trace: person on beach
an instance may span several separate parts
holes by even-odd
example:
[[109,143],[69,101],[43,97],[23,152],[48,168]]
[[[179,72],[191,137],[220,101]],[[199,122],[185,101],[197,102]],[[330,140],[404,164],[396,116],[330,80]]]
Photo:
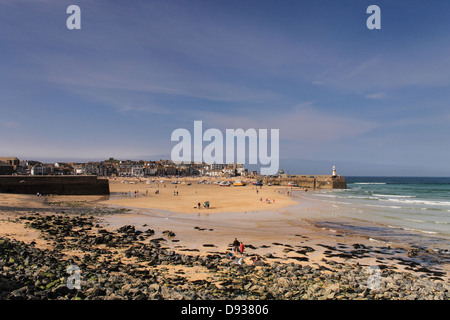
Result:
[[199,201],[197,208],[198,206],[198,209],[201,209],[201,203]]
[[240,243],[237,239],[236,237],[233,243],[233,251],[236,253],[238,253],[239,249]]
[[244,246],[243,242],[240,242],[239,248],[241,255],[242,256],[244,252]]

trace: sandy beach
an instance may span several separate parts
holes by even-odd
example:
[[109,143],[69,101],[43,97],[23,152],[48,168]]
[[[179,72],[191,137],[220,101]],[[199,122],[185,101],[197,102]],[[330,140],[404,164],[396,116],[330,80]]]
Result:
[[[205,209],[203,205],[206,201],[210,202],[207,213],[226,212],[247,212],[278,209],[297,204],[287,194],[291,188],[283,187],[254,186],[250,183],[244,186],[218,186],[213,183],[221,179],[205,179],[195,178],[179,179],[177,184],[172,183],[177,178],[169,179],[151,179],[155,181],[144,179],[131,179],[110,179],[110,188],[112,196],[105,203],[125,207],[161,209],[169,211],[187,213],[198,213]],[[209,182],[210,184],[199,183],[199,181]],[[197,203],[201,203],[200,210]]]
[[[449,280],[449,263],[429,263],[432,259],[439,262],[439,253],[406,246],[400,243],[387,243],[358,234],[345,233],[316,226],[318,222],[329,219],[327,204],[304,197],[304,190],[272,186],[256,187],[252,185],[223,187],[212,184],[200,184],[194,179],[175,185],[167,178],[165,184],[160,180],[147,184],[145,180],[131,179],[114,179],[110,181],[111,196],[46,196],[2,194],[0,198],[0,237],[20,241],[40,250],[56,250],[65,257],[61,262],[70,259],[85,262],[87,256],[107,256],[107,264],[121,263],[129,270],[157,270],[168,278],[182,275],[189,284],[197,284],[199,280],[211,283],[221,283],[217,268],[225,272],[230,263],[235,264],[242,256],[242,264],[253,268],[255,259],[266,268],[290,268],[296,270],[315,270],[328,277],[345,269],[365,276],[358,283],[358,290],[341,292],[344,299],[375,297],[383,299],[392,297],[410,299],[415,295],[372,290],[372,297],[364,289],[367,270],[380,270],[385,288],[390,288],[389,281],[397,273],[405,277],[419,277],[439,286]],[[310,299],[335,297],[328,292],[318,290],[317,292],[289,293],[286,298],[298,297]],[[226,259],[226,253],[232,250],[231,243],[236,238],[245,245],[244,255],[235,252],[236,259]],[[210,208],[197,208],[197,203],[210,202]],[[148,255],[156,249],[159,257],[156,261]],[[224,285],[216,285],[219,296],[223,295]],[[277,299],[284,299],[285,295],[279,294]],[[315,281],[305,273],[308,280]],[[175,298],[168,294],[165,298]]]

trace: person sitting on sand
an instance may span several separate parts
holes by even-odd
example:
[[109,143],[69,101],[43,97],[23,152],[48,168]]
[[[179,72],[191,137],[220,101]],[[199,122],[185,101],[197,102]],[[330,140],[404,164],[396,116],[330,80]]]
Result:
[[226,253],[226,257],[231,260],[232,260],[234,256],[232,252],[228,251]]

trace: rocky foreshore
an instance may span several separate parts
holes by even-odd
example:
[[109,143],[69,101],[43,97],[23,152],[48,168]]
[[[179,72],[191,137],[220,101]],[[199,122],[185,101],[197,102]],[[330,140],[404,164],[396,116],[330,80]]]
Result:
[[[408,273],[401,273],[391,269],[371,270],[366,266],[328,261],[326,267],[303,266],[293,263],[269,262],[263,256],[254,264],[239,264],[237,259],[229,260],[222,254],[197,255],[176,253],[165,245],[176,235],[169,230],[158,237],[152,229],[140,231],[133,226],[127,225],[110,232],[98,224],[97,217],[90,215],[78,215],[30,213],[17,216],[16,223],[24,223],[27,227],[39,230],[46,241],[51,244],[51,249],[38,249],[34,242],[26,243],[7,238],[0,238],[0,299],[27,299],[146,300],[164,299],[171,300],[196,300],[273,299],[280,300],[297,299],[418,299],[448,300],[450,296],[448,281],[427,278]],[[200,279],[192,278],[189,269],[207,275]],[[78,283],[74,283],[75,275],[72,270],[80,270]]]

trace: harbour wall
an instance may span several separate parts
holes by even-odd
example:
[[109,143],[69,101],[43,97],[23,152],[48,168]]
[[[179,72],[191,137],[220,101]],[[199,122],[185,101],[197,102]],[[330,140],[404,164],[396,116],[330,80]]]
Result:
[[318,189],[347,189],[346,181],[345,177],[340,176],[320,175],[316,175],[312,176],[308,175],[291,175],[288,177],[265,177],[262,179],[264,184],[270,183],[274,185],[288,186],[289,183],[294,183],[301,187],[305,188]]
[[29,194],[35,194],[39,193],[44,195],[48,194],[63,195],[110,195],[109,182],[107,179],[100,179],[96,176],[0,176],[0,193]]

